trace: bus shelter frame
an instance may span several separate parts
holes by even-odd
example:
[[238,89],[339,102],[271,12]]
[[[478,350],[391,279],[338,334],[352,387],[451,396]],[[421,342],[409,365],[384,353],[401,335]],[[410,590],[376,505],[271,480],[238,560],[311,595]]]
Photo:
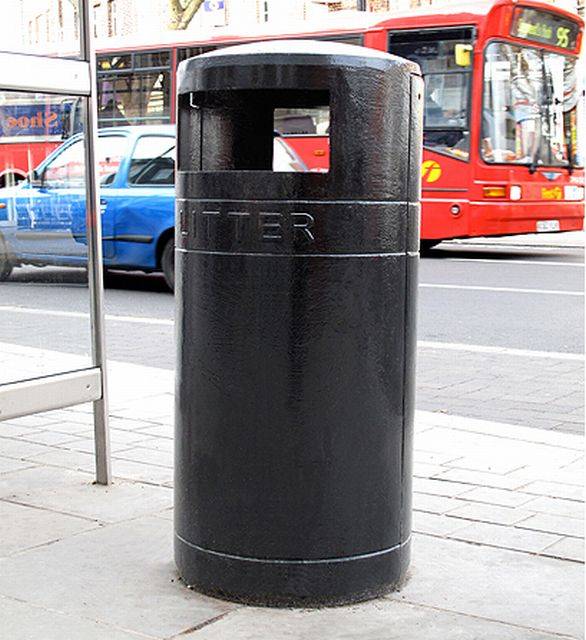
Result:
[[95,165],[97,133],[97,102],[96,59],[94,50],[92,17],[88,0],[79,0],[80,59],[61,58],[6,52],[0,52],[0,90],[47,93],[80,97],[85,104],[84,115],[86,219],[91,336],[91,367],[0,385],[0,420],[7,420],[45,411],[59,409],[88,402],[93,402],[96,478],[98,484],[107,485],[111,483],[111,471],[108,410],[104,308],[102,238],[98,178]]

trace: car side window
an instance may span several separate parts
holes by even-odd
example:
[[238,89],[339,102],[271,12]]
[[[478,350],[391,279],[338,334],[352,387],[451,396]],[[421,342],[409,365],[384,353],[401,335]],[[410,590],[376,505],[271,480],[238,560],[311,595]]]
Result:
[[[54,189],[81,188],[85,187],[85,172],[84,139],[79,139],[61,152],[46,166],[42,176],[43,186]],[[99,137],[97,145],[97,154],[96,171],[102,185],[111,184],[114,180],[127,146],[127,138],[119,135]]]
[[113,183],[121,163],[127,151],[128,141],[127,137],[119,135],[109,135],[98,138],[97,153],[97,162],[96,169],[100,183],[103,186]]
[[42,175],[43,186],[50,188],[59,188],[84,187],[85,168],[84,149],[84,141],[80,139],[66,148],[53,159],[45,168]]
[[134,185],[173,185],[175,174],[175,139],[167,136],[145,135],[138,139],[133,152],[130,165],[128,183]]

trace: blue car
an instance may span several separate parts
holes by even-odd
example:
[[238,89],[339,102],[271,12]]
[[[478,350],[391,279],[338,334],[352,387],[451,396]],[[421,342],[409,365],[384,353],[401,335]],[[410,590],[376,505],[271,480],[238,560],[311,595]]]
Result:
[[[173,126],[140,126],[104,129],[100,131],[97,145],[96,166],[101,185],[100,194],[104,267],[126,270],[161,271],[171,289],[174,283],[174,212],[175,130]],[[0,189],[0,280],[8,278],[13,268],[22,264],[81,266],[87,265],[87,243],[85,211],[84,152],[83,136],[78,134],[59,147],[38,166],[27,181],[13,188]]]
[[[100,196],[104,265],[108,269],[141,270],[147,272],[161,271],[171,290],[174,285],[174,225],[175,127],[169,125],[107,128],[99,131],[96,156],[96,169],[101,183]],[[37,167],[28,180],[15,187],[0,189],[0,280],[7,280],[15,266],[25,264],[75,266],[85,266],[87,262],[87,243],[85,209],[84,154],[83,135],[77,134],[58,148]],[[308,171],[307,167],[295,152],[279,137],[274,138],[273,171]]]

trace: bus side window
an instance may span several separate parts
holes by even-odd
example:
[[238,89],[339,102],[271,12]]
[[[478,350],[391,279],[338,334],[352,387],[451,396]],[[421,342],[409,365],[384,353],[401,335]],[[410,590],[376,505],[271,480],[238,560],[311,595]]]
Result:
[[363,46],[364,41],[363,34],[348,34],[331,36],[327,36],[317,39],[323,40],[342,43],[347,44],[358,46]]
[[154,52],[100,55],[98,59],[98,106],[99,127],[145,124],[165,124],[171,122],[170,106],[171,74],[171,57],[169,49]]
[[194,47],[187,47],[181,48],[177,50],[177,64],[188,58],[199,55],[221,48],[221,46],[196,46]]

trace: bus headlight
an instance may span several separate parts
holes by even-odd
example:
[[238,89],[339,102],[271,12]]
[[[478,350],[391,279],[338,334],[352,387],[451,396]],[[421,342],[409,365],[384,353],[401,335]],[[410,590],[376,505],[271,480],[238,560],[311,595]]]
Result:
[[564,199],[571,201],[580,201],[584,199],[584,187],[576,185],[564,185]]
[[522,190],[520,185],[511,185],[510,188],[509,196],[511,200],[521,200],[522,196]]

